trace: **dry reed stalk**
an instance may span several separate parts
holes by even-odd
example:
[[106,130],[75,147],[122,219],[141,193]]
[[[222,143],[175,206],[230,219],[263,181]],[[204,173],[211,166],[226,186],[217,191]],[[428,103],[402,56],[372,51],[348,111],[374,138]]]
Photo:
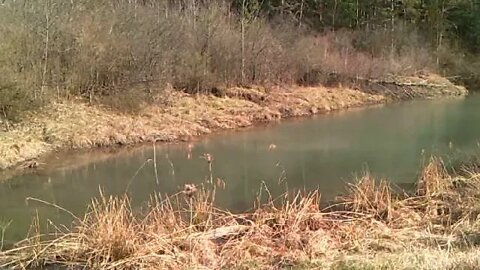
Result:
[[427,164],[421,172],[417,187],[417,194],[420,196],[424,196],[428,199],[433,198],[442,193],[450,191],[452,187],[451,182],[449,180],[449,176],[442,161],[438,158],[432,156]]
[[[472,237],[480,232],[480,223],[474,213],[474,206],[479,204],[478,174],[472,174],[470,178],[462,180],[469,183],[463,190],[441,182],[455,178],[442,169],[438,160],[433,159],[425,167],[421,178],[428,192],[421,196],[403,198],[394,194],[385,181],[376,182],[368,173],[351,186],[349,194],[342,198],[347,211],[337,211],[323,212],[319,207],[320,195],[318,191],[306,194],[298,193],[294,197],[282,196],[279,204],[271,200],[251,214],[235,215],[214,207],[214,191],[210,188],[200,187],[193,193],[180,192],[164,199],[157,196],[153,197],[144,215],[134,214],[127,197],[109,198],[103,196],[94,202],[83,220],[77,222],[71,232],[59,232],[55,240],[43,240],[38,236],[34,236],[13,249],[0,253],[0,265],[21,268],[55,264],[60,265],[107,269],[154,269],[158,267],[172,269],[204,268],[213,269],[246,267],[267,268],[289,267],[307,262],[319,263],[325,267],[335,265],[338,256],[360,254],[371,256],[380,252],[388,254],[402,253],[413,250],[426,250],[434,248],[448,249],[444,254],[454,254],[474,241]],[[430,200],[435,200],[436,206],[454,203],[450,210],[456,212],[457,218],[450,212],[437,211],[433,216],[429,207]],[[451,196],[438,196],[446,191]]]
[[348,209],[354,213],[363,213],[372,216],[372,217],[382,221],[389,222],[394,218],[394,211],[392,191],[387,181],[382,178],[379,183],[376,183],[374,178],[369,173],[365,173],[356,183],[350,185],[348,195],[341,198]]

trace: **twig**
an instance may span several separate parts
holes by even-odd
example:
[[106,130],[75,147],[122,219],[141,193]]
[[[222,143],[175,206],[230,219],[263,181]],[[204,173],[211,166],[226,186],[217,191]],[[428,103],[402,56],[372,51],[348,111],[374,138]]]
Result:
[[133,181],[141,170],[145,167],[145,165],[151,161],[152,161],[151,159],[147,159],[139,168],[132,177],[129,181],[126,187],[125,193],[127,193]]
[[157,168],[156,149],[156,143],[154,140],[153,145],[153,154],[154,170],[156,182],[157,185],[159,185],[158,173]]
[[29,201],[34,201],[42,203],[46,205],[51,206],[58,209],[63,211],[67,213],[73,217],[77,220],[81,222],[83,221],[70,211],[60,206],[53,203],[50,203],[43,200],[31,197],[27,197],[26,199],[27,203]]
[[12,222],[12,220],[10,220],[7,224],[3,225],[0,226],[1,227],[1,231],[0,246],[0,251],[2,251],[4,246],[4,242],[5,232],[8,227],[9,227]]

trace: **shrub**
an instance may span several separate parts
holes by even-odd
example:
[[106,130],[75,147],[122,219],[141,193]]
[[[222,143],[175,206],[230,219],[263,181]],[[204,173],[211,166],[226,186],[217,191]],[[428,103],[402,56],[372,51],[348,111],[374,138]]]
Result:
[[[399,27],[394,40],[396,45],[394,54],[388,54],[391,42],[391,33],[383,30],[363,32],[346,30],[320,34],[291,23],[291,17],[265,18],[258,12],[249,12],[243,21],[227,2],[215,1],[200,3],[149,1],[105,1],[83,0],[73,1],[51,0],[6,0],[0,7],[0,67],[2,71],[2,89],[9,89],[9,95],[21,103],[29,104],[33,100],[47,101],[54,96],[61,98],[77,95],[87,98],[92,102],[105,100],[107,104],[125,105],[129,112],[132,108],[133,103],[153,94],[155,89],[163,89],[168,84],[172,84],[175,88],[190,92],[201,92],[224,86],[288,84],[296,83],[311,84],[329,83],[334,78],[370,78],[399,73],[403,74],[415,72],[420,69],[430,60],[416,33]],[[4,111],[16,107],[21,111],[21,106],[3,105]],[[125,96],[129,102],[123,102],[121,96]],[[149,95],[144,94],[146,88]]]

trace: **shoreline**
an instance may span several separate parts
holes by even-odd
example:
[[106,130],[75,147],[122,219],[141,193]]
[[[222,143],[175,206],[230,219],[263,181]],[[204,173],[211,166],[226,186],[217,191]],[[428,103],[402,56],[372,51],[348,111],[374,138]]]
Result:
[[[56,227],[56,232],[50,235],[41,235],[35,227],[35,221],[28,238],[9,249],[0,252],[0,267],[30,269],[48,269],[52,267],[100,269],[262,269],[413,269],[477,269],[480,265],[478,258],[479,212],[480,172],[477,165],[454,173],[448,171],[440,159],[432,157],[420,172],[414,195],[396,195],[386,180],[379,181],[367,173],[350,186],[348,192],[337,200],[337,208],[322,209],[320,205],[321,194],[317,191],[286,195],[278,200],[270,200],[249,212],[236,214],[215,207],[215,194],[221,191],[221,186],[211,182],[202,187],[186,185],[183,191],[166,198],[153,196],[147,208],[139,212],[132,210],[128,196],[102,197],[92,202],[86,216],[76,217],[71,227]],[[61,206],[50,205],[66,212]]]
[[[113,145],[108,147],[94,148],[60,150],[48,153],[35,160],[38,162],[38,167],[18,170],[12,169],[8,169],[0,172],[0,183],[8,180],[23,173],[27,174],[31,173],[48,174],[60,170],[74,170],[90,164],[120,157],[125,157],[133,156],[144,151],[153,151],[153,142],[140,142],[139,144],[127,145]],[[335,115],[360,110],[385,106],[388,103],[379,103],[370,105],[355,107],[313,115],[284,118],[275,121],[265,122],[256,122],[249,126],[230,129],[224,129],[216,130],[211,133],[202,134],[183,140],[156,142],[156,149],[165,148],[174,148],[181,149],[187,153],[189,144],[195,144],[200,141],[207,140],[213,140],[219,136],[234,136],[240,132],[245,133],[259,131],[270,128],[278,124],[295,122],[308,121],[316,117],[320,117],[330,115]]]
[[66,101],[52,104],[35,113],[31,113],[9,131],[1,131],[0,142],[0,171],[25,171],[25,169],[36,169],[46,157],[57,151],[81,150],[96,148],[113,149],[117,146],[135,146],[155,142],[176,142],[189,141],[193,138],[223,130],[233,130],[277,121],[283,119],[329,113],[359,107],[408,100],[454,96],[464,96],[469,93],[465,88],[457,86],[445,79],[436,75],[404,78],[395,83],[391,82],[373,82],[368,86],[363,83],[349,87],[306,87],[294,86],[284,89],[275,88],[269,89],[259,88],[233,88],[221,90],[214,94],[188,94],[168,89],[152,103],[145,106],[136,114],[120,113],[98,105],[89,106],[81,100]]

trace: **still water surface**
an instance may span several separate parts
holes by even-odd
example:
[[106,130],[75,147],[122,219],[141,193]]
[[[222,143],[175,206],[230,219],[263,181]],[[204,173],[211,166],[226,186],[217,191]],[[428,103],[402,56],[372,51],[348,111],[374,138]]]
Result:
[[[266,127],[255,128],[242,132],[228,132],[210,136],[191,144],[192,149],[190,155],[188,143],[175,145],[156,145],[157,177],[152,162],[146,161],[154,157],[152,147],[137,149],[114,155],[97,153],[52,156],[48,161],[55,167],[32,175],[19,176],[0,185],[0,226],[11,221],[6,231],[6,243],[22,239],[27,231],[33,217],[38,211],[42,224],[46,224],[48,219],[56,223],[70,223],[70,217],[65,212],[37,202],[26,200],[29,196],[59,205],[81,216],[93,197],[98,196],[100,187],[107,194],[123,194],[128,189],[134,206],[142,206],[155,191],[164,194],[176,193],[185,183],[203,183],[209,176],[208,164],[202,155],[209,152],[213,157],[212,175],[214,179],[221,178],[226,184],[225,190],[218,192],[217,203],[234,211],[250,209],[262,183],[268,186],[272,194],[277,195],[285,191],[287,185],[290,190],[319,188],[323,199],[330,199],[344,191],[346,184],[354,179],[355,175],[367,169],[379,177],[386,177],[400,186],[415,182],[416,174],[424,159],[430,154],[445,155],[455,157],[478,151],[480,138],[480,96],[473,96],[466,99],[431,101],[418,101],[350,111],[320,116],[309,119],[287,121]],[[82,167],[73,168],[68,164],[84,162],[88,160]]]

